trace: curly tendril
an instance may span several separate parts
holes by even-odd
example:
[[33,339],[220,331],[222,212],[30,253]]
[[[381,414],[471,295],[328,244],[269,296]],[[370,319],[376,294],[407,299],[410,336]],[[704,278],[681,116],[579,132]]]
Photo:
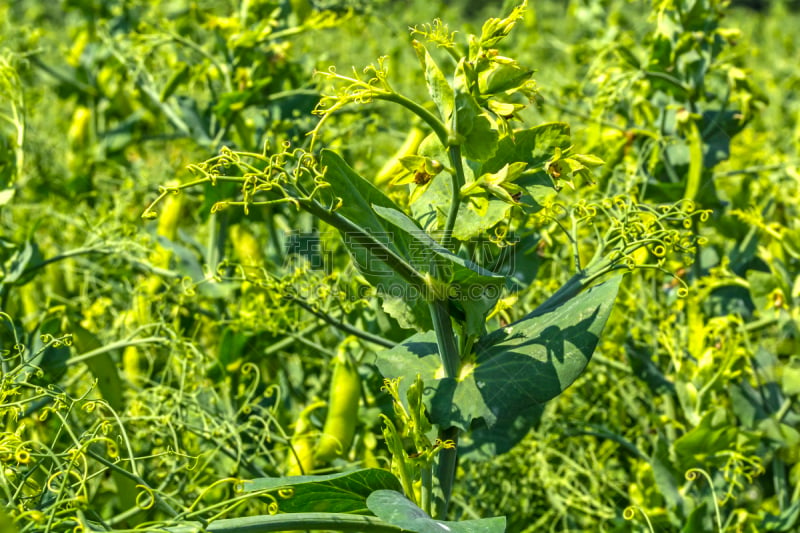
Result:
[[14,454],[14,459],[20,464],[24,465],[30,463],[31,457],[30,452],[21,445],[16,450]]
[[54,483],[60,478],[64,476],[66,484],[68,478],[74,477],[77,485],[81,486],[85,488],[83,484],[83,479],[79,473],[71,469],[63,470],[53,473],[48,479],[45,485],[49,491],[56,493],[60,490]]
[[653,533],[654,531],[651,521],[647,513],[639,506],[630,506],[625,508],[623,512],[623,518],[629,521],[634,519],[637,511],[642,515],[647,525],[650,532]]
[[699,468],[693,468],[686,471],[685,476],[686,480],[690,482],[697,480],[701,477],[705,478],[708,483],[711,493],[715,511],[715,517],[716,517],[718,532],[723,530],[720,510],[712,477],[707,471]]
[[[154,507],[156,501],[156,497],[153,489],[145,485],[137,484],[136,488],[141,490],[136,497],[136,506],[142,510],[148,510]],[[148,498],[148,500],[143,503],[143,498]]]

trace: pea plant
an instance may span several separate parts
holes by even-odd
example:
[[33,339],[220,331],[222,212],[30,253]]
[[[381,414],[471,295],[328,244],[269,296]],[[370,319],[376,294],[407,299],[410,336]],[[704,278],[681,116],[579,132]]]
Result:
[[[194,187],[238,184],[241,194],[215,202],[212,213],[239,207],[246,215],[256,210],[295,209],[337,232],[355,270],[396,325],[375,333],[330,316],[326,321],[349,335],[336,352],[326,423],[319,438],[311,437],[308,419],[317,405],[311,402],[298,421],[287,453],[291,477],[259,477],[240,482],[242,492],[278,494],[270,514],[212,521],[208,530],[229,531],[245,526],[265,531],[292,528],[376,531],[505,531],[504,517],[447,522],[458,460],[486,459],[510,450],[538,420],[543,404],[559,395],[581,375],[591,358],[613,306],[623,274],[637,268],[665,271],[665,255],[693,253],[698,239],[690,229],[708,214],[688,199],[673,205],[647,205],[625,196],[596,199],[581,198],[603,160],[574,148],[568,125],[559,121],[529,126],[521,117],[537,96],[533,70],[500,53],[499,46],[525,14],[525,2],[504,18],[492,18],[464,42],[441,21],[412,28],[413,45],[429,100],[415,99],[393,87],[387,58],[345,75],[333,68],[318,73],[326,89],[315,112],[321,118],[306,149],[286,144],[256,152],[223,148],[217,156],[191,167],[196,177],[186,183],[165,186],[143,217],[156,218],[158,202]],[[374,180],[359,174],[338,151],[326,147],[326,128],[352,106],[394,105],[408,113],[409,141]],[[392,413],[382,415],[384,441],[392,458],[390,470],[370,468],[323,475],[309,475],[316,465],[332,463],[351,448],[361,385],[354,365],[359,361],[377,369],[394,406]],[[535,251],[525,246],[534,228],[554,224],[568,236],[575,274],[522,317],[509,303],[533,277],[521,259]],[[288,287],[296,273],[266,270],[247,276],[250,283]],[[410,333],[398,342],[390,340],[397,325]],[[319,312],[289,291],[284,297]]]

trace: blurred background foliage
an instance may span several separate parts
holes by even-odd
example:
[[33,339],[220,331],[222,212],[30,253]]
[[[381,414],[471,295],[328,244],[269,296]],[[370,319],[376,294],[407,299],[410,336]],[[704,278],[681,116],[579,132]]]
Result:
[[[322,86],[313,73],[335,64],[342,71],[386,57],[398,90],[424,99],[422,84],[402,76],[416,65],[407,27],[441,17],[455,29],[476,32],[485,18],[507,12],[513,2],[398,2],[355,0],[104,2],[93,0],[29,1],[0,5],[0,348],[2,352],[0,480],[9,527],[20,531],[67,530],[83,519],[111,527],[239,513],[234,478],[287,474],[294,434],[320,432],[334,355],[347,336],[330,321],[402,339],[409,335],[380,309],[363,279],[346,266],[346,254],[315,220],[291,209],[210,212],[211,204],[231,193],[224,186],[168,198],[155,221],[139,218],[162,184],[191,178],[186,167],[227,146],[256,152],[288,142],[305,147]],[[511,36],[515,58],[535,68],[540,100],[523,122],[568,121],[577,146],[606,160],[595,184],[562,191],[561,202],[596,201],[625,194],[645,202],[690,201],[714,214],[695,229],[707,242],[690,266],[674,265],[678,278],[646,270],[629,275],[593,362],[575,385],[547,406],[538,426],[508,453],[484,462],[461,461],[455,502],[459,518],[507,514],[510,531],[648,531],[774,531],[793,531],[800,527],[800,224],[800,42],[796,2],[738,2],[731,8],[716,0],[576,0],[531,3],[522,28]],[[340,151],[363,176],[375,176],[408,135],[408,117],[388,108],[348,110],[324,134],[323,143]],[[530,226],[517,269],[532,281],[530,289],[510,295],[502,320],[520,318],[569,277],[572,249],[554,221]],[[392,411],[370,358],[375,347],[365,342],[355,355],[364,384],[355,445],[334,467],[386,465],[378,414]],[[315,245],[329,252],[332,269],[314,268]],[[586,226],[582,245],[591,251],[594,230]],[[302,240],[317,230],[323,243]]]

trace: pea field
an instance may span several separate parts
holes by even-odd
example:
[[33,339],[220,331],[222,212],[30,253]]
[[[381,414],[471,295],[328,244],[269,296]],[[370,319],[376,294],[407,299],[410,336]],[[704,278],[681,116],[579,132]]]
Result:
[[673,532],[798,532],[800,527],[800,7],[795,1],[655,0],[165,0],[13,0],[0,4],[0,532],[256,533],[274,531],[394,533]]

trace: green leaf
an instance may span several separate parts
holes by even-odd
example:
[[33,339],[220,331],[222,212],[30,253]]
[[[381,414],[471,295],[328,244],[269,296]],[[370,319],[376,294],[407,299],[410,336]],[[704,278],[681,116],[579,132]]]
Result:
[[[97,356],[86,359],[85,363],[97,381],[98,388],[102,396],[114,410],[120,411],[124,410],[124,384],[120,378],[118,365],[110,353],[104,353]],[[102,343],[94,334],[77,323],[73,323],[69,326],[72,331],[76,353],[84,353],[102,348]]]
[[4,275],[0,280],[2,284],[21,286],[27,283],[33,279],[32,272],[40,268],[44,261],[38,245],[32,238],[19,247],[3,267]]
[[709,512],[707,501],[703,501],[690,512],[684,523],[680,533],[693,533],[703,531],[714,531],[715,529],[711,522]]
[[670,443],[664,436],[659,434],[656,440],[654,449],[649,458],[649,462],[652,469],[653,479],[658,489],[670,508],[675,508],[681,505],[682,497],[679,490],[679,483],[685,481],[683,475],[677,475],[669,461],[669,449]]
[[[452,235],[459,240],[466,241],[486,233],[508,217],[512,206],[487,192],[471,193],[467,198],[462,199]],[[447,215],[447,209],[452,197],[452,180],[443,173],[434,178],[423,193],[419,195],[411,205],[412,216],[421,222],[428,228],[443,228]],[[447,151],[434,136],[429,136],[420,147],[419,153],[430,159],[445,161],[448,157]],[[472,183],[476,178],[472,168],[468,165],[464,167],[467,183]],[[552,191],[552,181],[545,175],[546,182]],[[504,165],[502,164],[491,170],[494,172],[499,171]],[[505,143],[508,138],[504,138],[500,143]]]
[[703,141],[705,145],[703,164],[705,168],[712,168],[720,162],[728,159],[730,155],[730,148],[731,140],[742,131],[746,124],[741,118],[741,112],[732,110],[709,110],[702,113],[700,122],[698,126],[703,135]]
[[456,522],[435,520],[400,493],[392,490],[380,490],[372,493],[367,500],[368,507],[377,517],[389,524],[397,526],[405,530],[418,533],[505,533],[506,521],[505,517],[497,517]]
[[525,411],[537,404],[545,403],[562,392],[583,372],[591,357],[614,302],[621,278],[616,277],[583,292],[561,304],[541,307],[515,323],[484,336],[475,346],[475,362],[464,362],[458,379],[446,378],[438,355],[435,334],[431,332],[416,334],[394,348],[377,354],[377,366],[385,378],[400,378],[401,399],[418,373],[426,384],[425,401],[432,421],[444,427],[455,426],[467,431],[474,420],[482,419],[486,426],[499,433],[510,431],[517,420],[504,414]]
[[31,357],[27,359],[24,371],[17,375],[16,381],[21,383],[27,381],[39,385],[50,385],[58,383],[67,371],[67,363],[71,354],[71,348],[64,341],[58,340],[64,334],[61,330],[61,316],[48,316],[35,331],[29,333],[27,344],[30,348]]
[[463,138],[462,147],[462,152],[465,157],[477,161],[484,161],[492,157],[495,153],[498,145],[499,133],[487,113],[482,110],[471,94],[464,92],[458,92],[455,97],[455,123],[452,128],[455,132]]
[[[341,198],[343,202],[336,212],[344,216],[361,227],[374,233],[378,233],[386,230],[381,220],[373,211],[371,207],[375,205],[387,208],[397,208],[397,205],[375,186],[352,169],[336,151],[322,150],[320,163],[326,169],[325,178],[331,186],[327,189],[336,197]],[[402,243],[392,243],[392,247],[399,249]]]
[[[343,200],[337,212],[380,241],[403,259],[411,256],[410,243],[406,236],[396,234],[395,229],[374,213],[373,206],[396,209],[397,205],[371,183],[359,175],[335,152],[323,149],[320,162],[326,169],[325,177],[329,184],[326,193]],[[386,298],[384,308],[387,313],[399,321],[403,327],[430,328],[431,322],[427,303],[417,290],[391,268],[386,259],[368,249],[357,235],[342,234],[342,238],[353,259],[354,265],[365,278]]]
[[525,69],[515,62],[511,63],[495,64],[494,68],[481,72],[479,76],[479,87],[481,95],[486,95],[508,91],[519,87],[531,78],[533,74],[532,70]]
[[501,139],[494,155],[488,160],[484,162],[480,170],[480,174],[497,172],[507,164],[515,162],[524,162],[528,164],[528,169],[522,177],[515,181],[516,184],[522,186],[535,202],[539,204],[554,193],[554,189],[552,181],[544,170],[544,165],[552,156],[556,149],[567,150],[571,145],[571,138],[569,124],[556,122],[543,124],[532,128],[516,131],[510,136]]
[[279,511],[285,513],[308,512],[328,512],[362,514],[368,514],[367,497],[376,490],[402,490],[401,484],[393,474],[383,469],[364,469],[349,472],[326,475],[315,475],[269,478],[258,478],[244,482],[243,492],[266,490],[281,491],[278,498]]
[[685,470],[696,467],[702,467],[706,468],[711,464],[717,464],[712,460],[722,461],[726,460],[713,457],[718,453],[733,449],[736,444],[737,438],[741,430],[731,425],[723,408],[707,411],[698,425],[675,441],[673,445],[676,454],[680,462],[680,469]]
[[449,84],[437,64],[422,44],[415,41],[414,47],[421,62],[424,70],[425,78],[429,93],[438,109],[443,121],[448,122],[452,116],[455,105],[453,88]]
[[792,359],[783,367],[782,378],[781,382],[784,394],[788,396],[796,396],[800,395],[800,360],[796,359]]
[[498,417],[494,426],[508,428],[501,432],[492,427],[488,427],[482,420],[473,422],[470,432],[460,438],[458,444],[460,461],[490,461],[503,454],[508,452],[523,439],[540,420],[544,410],[544,404],[535,404],[522,411],[516,412],[502,412]]
[[[485,234],[502,221],[507,219],[512,205],[490,194],[486,191],[478,191],[470,194],[460,202],[458,213],[452,235],[463,242]],[[412,211],[415,219],[427,221],[431,219],[436,220],[436,227],[443,227],[446,216],[446,212],[440,207],[449,205],[451,195],[452,183],[448,176],[439,175],[431,182],[428,188],[412,205]]]
[[405,214],[397,210],[373,206],[376,213],[405,234],[407,238],[415,243],[411,263],[421,271],[431,271],[431,265],[435,263],[437,279],[448,283],[449,300],[465,310],[467,335],[482,335],[485,330],[485,318],[497,302],[505,282],[505,278],[487,270],[474,263],[452,253],[437,242]]
[[765,272],[757,270],[747,270],[746,277],[750,290],[750,294],[756,307],[760,312],[769,309],[773,303],[773,292],[777,290],[782,290],[785,295],[788,292],[785,286],[781,283],[780,277],[773,272]]

